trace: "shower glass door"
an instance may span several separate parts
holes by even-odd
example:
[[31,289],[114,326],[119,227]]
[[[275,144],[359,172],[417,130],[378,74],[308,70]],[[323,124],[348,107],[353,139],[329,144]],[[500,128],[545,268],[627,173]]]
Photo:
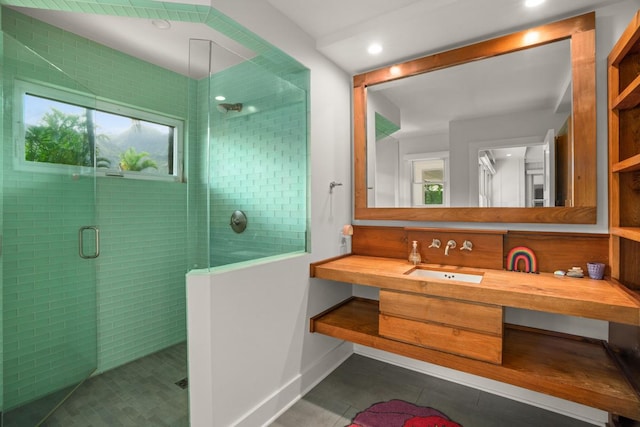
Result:
[[36,426],[65,399],[97,367],[96,298],[96,260],[99,244],[95,213],[95,134],[92,118],[95,96],[61,70],[4,33],[2,39],[3,142],[2,169],[2,337],[3,347],[2,370],[2,410],[4,426]]

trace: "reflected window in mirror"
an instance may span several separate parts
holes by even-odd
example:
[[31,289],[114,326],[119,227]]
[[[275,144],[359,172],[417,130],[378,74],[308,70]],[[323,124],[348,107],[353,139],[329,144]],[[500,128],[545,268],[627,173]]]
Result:
[[412,196],[412,201],[411,206],[418,207],[444,207],[448,206],[449,193],[448,176],[448,156],[442,155],[439,157],[429,157],[411,160],[412,182],[411,188]]

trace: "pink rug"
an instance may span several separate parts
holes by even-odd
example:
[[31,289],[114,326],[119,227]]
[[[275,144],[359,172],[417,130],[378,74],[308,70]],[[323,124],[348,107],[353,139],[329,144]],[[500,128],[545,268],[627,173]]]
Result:
[[422,407],[400,400],[390,400],[390,401],[378,403],[373,405],[364,411],[357,414],[348,427],[462,427],[461,425],[452,421],[444,414],[432,408]]

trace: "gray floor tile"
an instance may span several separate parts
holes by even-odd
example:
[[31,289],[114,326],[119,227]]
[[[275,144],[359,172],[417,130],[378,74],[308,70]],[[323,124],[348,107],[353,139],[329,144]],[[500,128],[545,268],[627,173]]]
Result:
[[[44,427],[114,427],[118,426],[127,427],[154,426],[185,427],[189,425],[188,418],[188,390],[178,387],[175,382],[187,377],[187,363],[186,342],[166,349],[89,379],[76,390],[44,423]],[[10,413],[11,423],[5,423],[5,427],[32,427],[37,423],[27,417],[34,412],[34,405],[26,405]]]
[[359,410],[363,410],[369,407],[372,403],[384,401],[395,398],[413,402],[417,400],[421,392],[421,388],[413,385],[404,384],[382,376],[375,372],[368,374],[361,372],[355,372],[351,375],[347,375],[343,370],[338,377],[332,375],[326,381],[319,384],[316,388],[315,392],[325,397],[342,401]]
[[[277,420],[272,425],[279,427],[315,425],[307,405],[313,403],[318,412],[319,419],[326,420],[326,411],[336,416],[342,411],[341,419],[331,426],[335,427],[346,427],[358,413],[376,403],[393,399],[399,399],[436,409],[464,427],[538,427],[543,426],[566,427],[588,427],[592,425],[571,418],[464,386],[371,359],[358,355],[353,355],[302,398],[300,405],[294,405]],[[291,420],[295,420],[294,424],[290,424]]]
[[[548,411],[362,356],[354,354],[275,421],[273,427],[345,427],[360,412],[376,403],[393,399],[399,399],[436,409],[465,427],[536,427],[543,426],[566,427],[588,427],[590,424]],[[155,426],[188,427],[188,392],[174,384],[186,376],[186,345],[182,344],[90,379],[69,399],[57,411],[43,426],[50,427],[104,427]],[[23,427],[35,424],[16,424]]]
[[301,399],[271,425],[279,427],[298,427],[302,426],[317,427],[333,427],[337,423],[343,419],[342,414],[338,414],[319,405],[313,403],[305,399]]

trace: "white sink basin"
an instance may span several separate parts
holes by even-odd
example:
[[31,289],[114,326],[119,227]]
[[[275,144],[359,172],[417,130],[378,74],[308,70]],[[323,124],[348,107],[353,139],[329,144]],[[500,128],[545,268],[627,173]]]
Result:
[[481,274],[474,274],[453,272],[417,268],[408,273],[409,276],[434,278],[438,279],[447,280],[459,281],[478,284],[482,281],[483,277]]

